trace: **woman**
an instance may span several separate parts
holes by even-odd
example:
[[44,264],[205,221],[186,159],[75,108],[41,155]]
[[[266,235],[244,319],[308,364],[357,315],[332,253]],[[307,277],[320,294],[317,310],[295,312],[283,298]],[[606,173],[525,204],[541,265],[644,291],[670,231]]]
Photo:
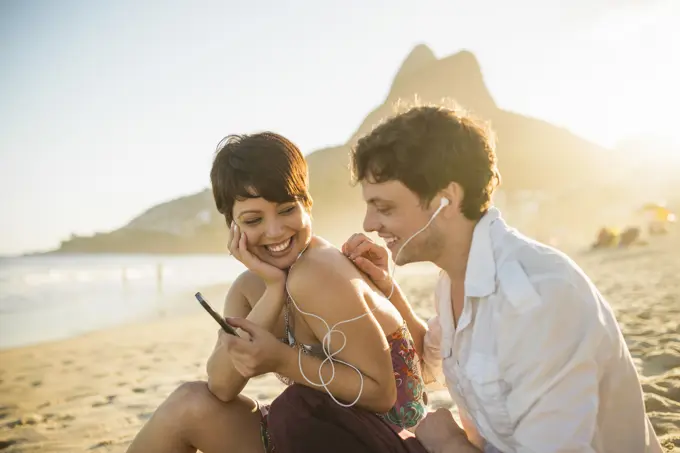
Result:
[[[224,314],[247,341],[235,338],[221,331],[207,366],[208,381],[183,384],[163,402],[129,447],[128,452],[249,452],[276,451],[267,433],[268,408],[240,394],[249,378],[272,370],[285,383],[297,383],[328,393],[342,406],[354,405],[376,415],[397,428],[413,428],[425,414],[423,384],[413,341],[403,320],[396,309],[340,251],[312,233],[311,212],[312,200],[308,191],[307,165],[299,149],[287,139],[272,132],[252,135],[227,137],[218,148],[211,172],[212,189],[218,211],[224,215],[231,232],[229,250],[248,268],[231,286],[225,301]],[[260,347],[266,367],[254,370],[239,354],[239,347]],[[327,337],[328,328],[335,325],[334,333]],[[263,334],[253,335],[255,325]],[[331,353],[332,367],[326,356]],[[328,344],[325,354],[321,344]]]

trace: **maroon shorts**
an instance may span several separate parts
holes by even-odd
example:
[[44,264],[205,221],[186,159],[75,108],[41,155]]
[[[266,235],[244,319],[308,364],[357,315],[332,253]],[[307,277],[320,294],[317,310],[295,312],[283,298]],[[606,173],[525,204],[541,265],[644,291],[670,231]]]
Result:
[[358,408],[345,408],[334,402],[327,394],[300,384],[295,384],[290,386],[268,406],[261,406],[263,443],[266,452],[289,453],[323,452],[328,453],[427,453],[413,433],[388,422],[374,413]]

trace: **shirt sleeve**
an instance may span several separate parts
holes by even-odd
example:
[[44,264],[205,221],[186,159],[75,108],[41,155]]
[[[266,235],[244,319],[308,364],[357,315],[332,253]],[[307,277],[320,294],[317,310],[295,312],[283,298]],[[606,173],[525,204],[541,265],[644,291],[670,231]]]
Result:
[[427,321],[428,329],[425,335],[423,343],[422,371],[425,384],[431,389],[445,388],[442,366],[442,360],[440,352],[441,336],[441,328],[438,314]]
[[594,453],[592,445],[598,414],[598,371],[596,350],[604,334],[597,324],[603,322],[598,314],[599,306],[597,298],[592,290],[580,289],[564,278],[555,277],[530,286],[536,290],[517,304],[510,301],[499,328],[498,342],[501,373],[511,389],[507,399],[508,412],[515,426],[513,438],[517,452],[566,453]]
[[423,344],[422,370],[424,382],[430,390],[446,389],[445,379],[443,373],[443,368],[441,352],[442,330],[440,319],[439,306],[442,291],[442,287],[445,283],[443,270],[435,286],[434,297],[435,316],[429,319],[427,323],[428,329],[424,337]]

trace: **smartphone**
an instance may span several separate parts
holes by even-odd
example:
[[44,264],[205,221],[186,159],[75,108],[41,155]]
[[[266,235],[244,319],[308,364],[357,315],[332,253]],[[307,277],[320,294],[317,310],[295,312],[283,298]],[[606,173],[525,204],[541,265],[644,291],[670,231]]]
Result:
[[200,292],[195,293],[196,298],[201,305],[212,317],[222,328],[226,333],[236,336],[238,336],[234,328],[227,323],[218,313],[214,311],[210,305],[205,300]]

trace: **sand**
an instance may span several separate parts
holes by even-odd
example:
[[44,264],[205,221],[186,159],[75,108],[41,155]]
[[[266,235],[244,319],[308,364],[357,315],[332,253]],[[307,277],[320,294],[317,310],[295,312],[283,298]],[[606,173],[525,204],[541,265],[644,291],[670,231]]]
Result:
[[[76,338],[0,352],[0,449],[4,452],[124,452],[132,438],[162,400],[181,382],[205,378],[205,363],[214,343],[216,331],[214,321],[199,313],[141,324],[130,325],[85,335]],[[680,449],[680,233],[629,250],[602,250],[595,252],[578,252],[571,255],[588,273],[614,308],[641,376],[647,408],[655,428],[667,451]],[[432,290],[435,275],[424,277],[404,277],[400,282],[421,315],[428,317],[432,314]],[[270,402],[283,387],[272,375],[251,380],[245,391],[249,396]],[[451,407],[445,390],[430,394],[432,407]],[[221,299],[227,288],[217,287],[203,293],[214,301]]]

